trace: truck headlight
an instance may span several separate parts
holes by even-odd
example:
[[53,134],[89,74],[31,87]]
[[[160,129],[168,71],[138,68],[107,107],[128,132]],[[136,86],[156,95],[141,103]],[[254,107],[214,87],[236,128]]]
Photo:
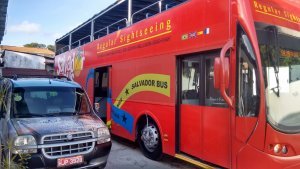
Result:
[[97,144],[100,144],[108,142],[111,140],[110,135],[110,133],[107,127],[100,127],[102,128],[98,128],[97,131],[97,135],[98,139],[97,140]]
[[13,153],[17,154],[21,154],[25,153],[23,154],[33,153],[37,153],[37,145],[36,141],[34,137],[30,135],[26,135],[24,136],[17,136],[19,137],[15,138],[14,143],[14,148]]

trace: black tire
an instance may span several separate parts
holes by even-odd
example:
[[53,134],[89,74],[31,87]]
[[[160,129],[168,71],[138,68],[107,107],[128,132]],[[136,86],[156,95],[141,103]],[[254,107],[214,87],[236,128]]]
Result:
[[155,131],[156,128],[157,134],[156,132],[157,136],[155,140],[157,141],[157,144],[154,145],[152,149],[149,149],[149,146],[147,147],[145,142],[147,142],[142,139],[143,132],[147,127],[147,121],[143,122],[141,126],[139,126],[138,131],[137,140],[141,150],[146,157],[152,160],[160,160],[162,156],[162,147],[161,136],[159,130],[159,129],[153,120],[149,119],[148,126],[149,129],[150,127],[150,130]]

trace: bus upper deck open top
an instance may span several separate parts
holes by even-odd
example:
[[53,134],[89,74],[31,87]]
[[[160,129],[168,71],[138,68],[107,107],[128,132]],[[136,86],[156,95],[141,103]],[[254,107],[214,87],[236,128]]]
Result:
[[121,137],[138,142],[144,155],[151,159],[159,159],[163,152],[205,168],[217,166],[227,168],[300,168],[300,16],[300,2],[291,0],[283,1],[271,0],[119,0],[78,27],[56,41],[55,69],[57,74],[67,76],[85,87],[91,100],[101,106],[97,114],[110,126],[112,133]]

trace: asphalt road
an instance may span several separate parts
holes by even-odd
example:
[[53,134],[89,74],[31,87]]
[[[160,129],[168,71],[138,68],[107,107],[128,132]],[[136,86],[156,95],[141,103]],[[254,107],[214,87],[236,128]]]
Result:
[[137,144],[118,138],[114,138],[112,142],[112,148],[109,156],[107,165],[105,169],[197,169],[197,167],[170,156],[164,155],[161,161],[153,161],[145,157],[140,150]]

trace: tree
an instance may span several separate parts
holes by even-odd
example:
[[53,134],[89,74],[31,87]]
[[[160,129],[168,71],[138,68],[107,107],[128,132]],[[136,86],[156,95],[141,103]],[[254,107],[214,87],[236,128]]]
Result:
[[53,45],[48,45],[47,48],[49,50],[55,52],[55,46]]
[[46,45],[45,44],[41,44],[34,42],[33,43],[25,44],[24,47],[28,47],[37,48],[46,48]]
[[47,45],[34,42],[27,44],[24,45],[24,47],[39,48],[47,49],[54,52],[55,50],[55,46],[53,45]]

